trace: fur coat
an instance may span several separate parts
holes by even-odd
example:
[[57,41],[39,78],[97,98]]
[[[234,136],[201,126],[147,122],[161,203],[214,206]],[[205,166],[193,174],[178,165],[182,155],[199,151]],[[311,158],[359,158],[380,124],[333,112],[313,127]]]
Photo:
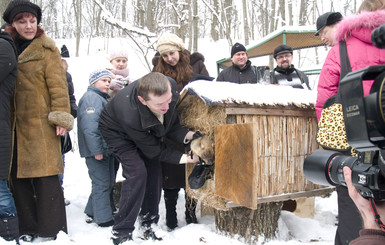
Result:
[[63,172],[63,167],[60,136],[56,136],[56,125],[61,126],[71,131],[73,125],[73,117],[70,113],[70,106],[65,72],[61,62],[60,53],[52,39],[43,34],[43,35],[33,40],[29,45],[18,57],[18,74],[15,87],[12,118],[13,126],[16,133],[17,142],[17,178],[27,178],[42,177],[56,175]]
[[[318,91],[316,105],[316,109],[317,119],[319,120],[323,106],[326,100],[337,93],[339,83],[341,68],[340,64],[339,41],[346,40],[347,49],[352,71],[354,71],[373,65],[385,64],[385,49],[379,49],[374,46],[371,41],[371,32],[377,27],[385,23],[385,10],[378,10],[371,12],[363,12],[359,14],[349,16],[344,18],[338,24],[335,36],[335,41],[336,45],[330,49],[323,65],[320,76],[317,89]],[[373,81],[364,81],[363,84],[364,96],[368,95]]]

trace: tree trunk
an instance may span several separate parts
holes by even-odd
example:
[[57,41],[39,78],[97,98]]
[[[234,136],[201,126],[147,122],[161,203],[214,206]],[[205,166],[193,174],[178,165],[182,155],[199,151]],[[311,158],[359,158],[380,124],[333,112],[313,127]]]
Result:
[[258,236],[263,235],[267,239],[274,238],[278,225],[278,221],[281,211],[282,206],[282,202],[275,203],[271,203],[267,203],[259,204],[257,210],[252,210],[245,207],[239,207],[233,208],[228,211],[215,210],[215,220],[216,228],[220,231],[232,236],[239,235],[249,242],[255,242],[258,238]]
[[[212,15],[211,32],[211,36],[214,41],[218,41],[219,39],[219,33],[218,29],[220,29],[218,21],[218,16],[213,13]],[[219,5],[218,0],[214,0],[213,3],[213,8],[215,13],[220,13],[219,9]]]
[[232,28],[233,18],[235,18],[236,12],[233,7],[233,3],[232,0],[225,0],[222,6],[224,15],[223,21],[225,24],[226,29],[224,31],[225,36],[231,45],[233,44],[231,36],[232,30],[231,32]]
[[305,0],[301,0],[300,7],[299,26],[300,25],[305,25],[307,21],[307,1]]
[[75,56],[78,57],[79,55],[79,50],[81,35],[82,21],[82,0],[73,0],[73,4],[75,16],[76,28],[75,34],[76,38],[76,52]]
[[287,25],[286,20],[286,11],[285,6],[286,8],[285,0],[279,0],[279,10],[281,17],[281,22],[282,26]]
[[[101,15],[102,9],[100,8],[94,8],[97,9],[97,13],[94,21],[95,27],[95,36],[100,36],[99,29],[101,21]],[[100,0],[101,4],[104,5],[105,1],[106,0]],[[94,4],[95,6],[93,7],[96,7],[96,5]],[[91,35],[92,37],[92,33],[91,31]]]
[[121,18],[122,22],[126,22],[127,20],[126,15],[127,17],[127,10],[126,12],[127,6],[127,0],[123,0],[121,5],[122,11],[122,13]]
[[246,0],[242,0],[243,14],[244,35],[245,44],[246,46],[249,45],[249,28],[247,10],[247,2]]
[[289,25],[292,26],[293,24],[293,6],[292,1],[289,1],[288,6],[288,10],[289,14],[288,18],[289,16]]
[[154,14],[155,4],[153,0],[149,0],[147,3],[147,10],[145,15],[146,21],[146,27],[147,27],[149,31],[154,32],[156,28],[155,13]]
[[[270,33],[276,30],[277,28],[277,22],[279,21],[274,19],[276,14],[275,11],[275,0],[273,0],[270,7],[272,9],[270,13],[269,14],[269,21],[270,25],[269,28],[268,33]],[[270,55],[269,58],[269,67],[273,68],[274,66],[274,60],[272,55]],[[268,6],[268,0],[266,5]],[[273,49],[276,47],[272,47]]]
[[135,16],[134,26],[136,26],[140,28],[143,28],[144,26],[144,13],[145,13],[143,5],[144,4],[142,0],[137,0],[136,3],[136,7]]
[[194,52],[198,51],[198,41],[199,37],[198,20],[199,20],[198,13],[198,5],[197,1],[193,0],[192,1],[193,6],[192,10],[193,26],[192,28],[193,32],[193,45],[194,49],[193,50]]

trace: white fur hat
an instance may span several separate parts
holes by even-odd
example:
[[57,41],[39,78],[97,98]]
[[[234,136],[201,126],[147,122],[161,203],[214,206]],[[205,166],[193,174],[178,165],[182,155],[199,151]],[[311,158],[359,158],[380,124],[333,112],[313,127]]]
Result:
[[117,48],[113,49],[109,52],[108,57],[107,57],[109,61],[110,61],[117,58],[126,58],[128,61],[128,52],[122,48],[116,49]]
[[176,35],[171,33],[164,33],[159,39],[157,43],[157,49],[161,55],[166,52],[175,51],[180,51],[184,50],[184,45],[183,40]]

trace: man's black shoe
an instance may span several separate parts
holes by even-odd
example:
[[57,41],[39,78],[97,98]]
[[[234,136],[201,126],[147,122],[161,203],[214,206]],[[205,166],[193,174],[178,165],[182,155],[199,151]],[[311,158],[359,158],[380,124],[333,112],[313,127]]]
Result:
[[127,236],[117,236],[117,232],[112,231],[113,235],[111,238],[113,242],[114,245],[118,245],[128,241],[132,241],[133,240],[132,235],[130,232]]
[[156,240],[160,241],[164,239],[161,238],[156,236],[155,232],[150,228],[150,229],[145,230],[143,234],[143,240],[148,240],[153,239],[151,240]]
[[123,243],[127,241],[132,241],[133,239],[132,240],[132,235],[125,237],[112,237],[111,239],[113,240],[113,244],[116,245],[122,244]]

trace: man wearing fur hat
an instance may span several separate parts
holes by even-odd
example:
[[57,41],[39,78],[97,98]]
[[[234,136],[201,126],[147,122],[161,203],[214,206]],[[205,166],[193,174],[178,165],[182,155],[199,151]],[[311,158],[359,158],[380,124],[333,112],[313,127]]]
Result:
[[272,84],[276,84],[284,86],[291,86],[294,88],[298,88],[303,89],[305,88],[310,90],[309,82],[308,81],[308,77],[301,71],[297,69],[292,65],[293,57],[293,50],[289,45],[282,44],[274,49],[274,58],[277,64],[276,68],[270,73],[270,80]]
[[216,80],[217,81],[224,81],[236,83],[240,84],[245,83],[257,83],[263,78],[264,71],[269,68],[265,66],[259,67],[253,66],[248,58],[247,54],[246,49],[243,45],[239,43],[235,43],[232,47],[231,52],[231,56],[232,66],[226,68],[220,72]]
[[341,13],[337,12],[328,12],[318,17],[316,23],[317,31],[314,36],[320,36],[322,42],[331,47],[334,46],[334,36],[337,25],[340,21],[342,17]]
[[189,130],[180,124],[176,104],[180,95],[176,92],[176,82],[157,72],[151,72],[123,89],[108,103],[102,112],[99,121],[99,129],[109,147],[121,163],[125,179],[122,184],[121,194],[118,213],[114,216],[113,239],[114,245],[120,244],[133,239],[134,224],[138,216],[144,232],[144,239],[160,240],[150,226],[157,223],[159,219],[159,206],[162,184],[161,161],[179,164],[199,162],[199,157],[195,155],[191,157],[171,147],[163,142],[163,138],[166,137],[176,142],[187,144],[192,138],[195,132]]

